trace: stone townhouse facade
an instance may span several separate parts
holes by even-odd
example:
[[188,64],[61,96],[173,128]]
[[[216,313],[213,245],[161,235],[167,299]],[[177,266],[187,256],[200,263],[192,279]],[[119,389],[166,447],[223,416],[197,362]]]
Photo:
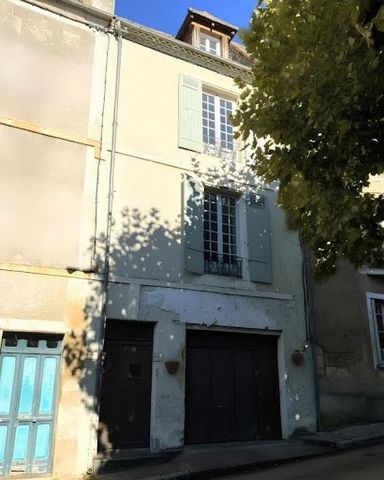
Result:
[[2,336],[0,362],[0,474],[48,474],[68,479],[103,466],[113,459],[116,452],[165,452],[181,449],[190,444],[287,438],[296,431],[316,429],[313,359],[302,251],[297,233],[288,231],[283,213],[276,205],[276,189],[255,179],[245,146],[236,141],[230,119],[240,92],[233,78],[250,79],[249,58],[233,39],[237,28],[207,13],[190,9],[176,37],[113,16],[112,1],[79,2],[74,0],[4,0],[0,7],[0,48],[7,67],[0,75],[1,90],[8,92],[1,110],[0,131],[2,135],[1,218],[3,224],[0,253],[0,325]]

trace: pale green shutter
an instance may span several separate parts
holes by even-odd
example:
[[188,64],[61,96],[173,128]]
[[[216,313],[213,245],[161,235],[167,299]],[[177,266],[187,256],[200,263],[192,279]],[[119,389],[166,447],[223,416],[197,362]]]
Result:
[[201,81],[192,77],[180,76],[179,81],[179,147],[188,149],[199,152],[202,152],[202,92]]
[[265,283],[272,283],[271,249],[270,248],[270,235],[268,209],[265,196],[253,193],[249,194],[246,203],[247,220],[248,254],[249,279],[254,282]]
[[204,189],[202,184],[196,179],[185,175],[183,185],[183,200],[184,206],[183,210],[184,232],[184,269],[194,273],[200,274],[204,274],[203,233],[203,215]]

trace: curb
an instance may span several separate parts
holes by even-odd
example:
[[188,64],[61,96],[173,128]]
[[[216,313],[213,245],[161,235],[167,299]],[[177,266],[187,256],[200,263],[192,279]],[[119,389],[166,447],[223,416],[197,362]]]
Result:
[[199,480],[210,479],[239,473],[243,473],[265,469],[291,463],[314,459],[326,456],[338,455],[348,450],[384,443],[384,434],[368,437],[363,437],[347,440],[338,440],[332,441],[320,440],[317,442],[313,439],[303,440],[308,444],[316,444],[323,447],[323,451],[304,455],[299,455],[290,457],[256,461],[235,465],[230,465],[222,467],[215,467],[203,470],[181,470],[170,473],[159,474],[148,477],[138,477],[142,480]]
[[364,447],[382,443],[384,442],[384,434],[383,434],[371,437],[362,437],[358,439],[346,440],[344,440],[337,442],[336,447],[337,448],[341,450],[345,450],[352,449],[360,447]]
[[337,453],[337,451],[331,449],[321,453],[277,459],[249,463],[223,467],[218,467],[206,470],[196,471],[185,470],[173,473],[146,477],[145,480],[198,480],[211,479],[220,476],[225,476],[237,473],[247,473],[252,471],[261,470],[268,468],[290,463],[317,458]]

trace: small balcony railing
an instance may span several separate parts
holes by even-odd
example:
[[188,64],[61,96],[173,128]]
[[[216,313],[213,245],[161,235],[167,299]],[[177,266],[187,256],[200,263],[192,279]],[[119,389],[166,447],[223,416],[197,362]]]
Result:
[[242,258],[235,256],[225,254],[221,255],[209,252],[206,252],[204,257],[205,263],[205,273],[217,275],[228,276],[242,278]]
[[218,138],[213,141],[213,139],[209,140],[204,140],[203,145],[203,152],[208,155],[214,156],[232,161],[242,161],[247,162],[249,155],[246,150],[243,150],[243,142],[239,141],[235,141],[234,139],[230,142],[222,140]]

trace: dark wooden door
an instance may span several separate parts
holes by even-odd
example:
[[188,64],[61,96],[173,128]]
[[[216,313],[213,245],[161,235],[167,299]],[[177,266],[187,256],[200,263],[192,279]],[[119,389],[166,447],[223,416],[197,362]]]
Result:
[[151,324],[136,322],[131,322],[108,320],[105,335],[103,372],[100,406],[100,418],[99,449],[142,447],[149,446],[150,429],[151,384],[152,368],[152,348],[153,328]]
[[186,420],[185,429],[186,443],[202,443],[240,441],[275,438],[281,438],[278,379],[276,337],[259,335],[191,330],[187,332],[186,404]]

